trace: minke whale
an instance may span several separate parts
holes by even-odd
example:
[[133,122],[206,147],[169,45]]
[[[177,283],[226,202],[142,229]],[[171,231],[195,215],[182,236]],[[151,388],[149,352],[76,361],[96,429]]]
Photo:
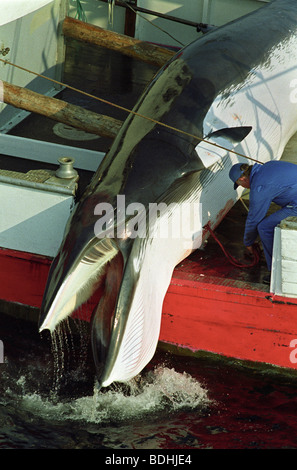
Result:
[[57,325],[88,300],[100,288],[103,294],[92,316],[90,331],[93,354],[99,387],[129,380],[141,372],[154,355],[159,337],[162,305],[175,266],[201,244],[207,236],[205,225],[216,227],[241,194],[239,189],[235,192],[228,176],[230,167],[237,162],[246,162],[245,155],[261,162],[280,158],[287,142],[297,129],[297,109],[294,91],[297,75],[297,0],[276,0],[235,21],[212,30],[179,51],[155,76],[123,124],[120,131],[81,198],[77,203],[67,224],[61,246],[51,266],[40,313],[39,328],[54,331]]

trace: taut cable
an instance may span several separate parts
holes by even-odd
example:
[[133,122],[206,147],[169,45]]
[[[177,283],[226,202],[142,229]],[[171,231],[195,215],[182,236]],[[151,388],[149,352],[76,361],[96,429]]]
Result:
[[70,89],[76,92],[84,95],[109,105],[117,108],[126,112],[150,121],[156,124],[195,139],[198,141],[204,142],[212,145],[216,147],[250,160],[251,160],[257,163],[264,164],[258,160],[233,150],[228,149],[213,142],[208,141],[195,135],[161,122],[147,116],[145,116],[130,109],[116,104],[104,99],[83,91],[72,86],[59,81],[52,78],[50,78],[21,66],[0,58],[0,61],[8,65],[10,65],[26,72],[47,80],[66,88]]

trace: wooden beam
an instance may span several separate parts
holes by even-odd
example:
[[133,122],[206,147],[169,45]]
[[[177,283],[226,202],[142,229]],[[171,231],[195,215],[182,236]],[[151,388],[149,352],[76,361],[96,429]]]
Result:
[[163,66],[174,54],[173,51],[142,41],[95,26],[69,17],[66,17],[63,23],[63,34],[67,37],[86,42],[120,52],[120,53],[159,67]]
[[51,98],[24,88],[3,81],[3,102],[12,106],[42,115],[54,120],[85,131],[86,132],[105,137],[114,138],[118,133],[122,124],[122,121],[103,115],[98,114],[87,110],[81,107],[70,104],[56,98]]

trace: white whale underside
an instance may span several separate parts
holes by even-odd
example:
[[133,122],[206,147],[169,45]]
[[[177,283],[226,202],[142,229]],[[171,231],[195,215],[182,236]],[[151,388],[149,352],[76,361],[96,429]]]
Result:
[[[172,237],[154,236],[148,239],[144,238],[133,244],[131,258],[134,264],[133,268],[138,274],[131,307],[125,329],[112,370],[101,385],[106,386],[115,381],[126,381],[134,377],[144,368],[154,355],[159,337],[163,301],[176,265],[200,246],[202,229],[209,222],[212,227],[218,225],[226,207],[230,208],[242,193],[242,187],[235,191],[228,175],[231,166],[238,162],[249,162],[245,158],[201,142],[195,149],[207,169],[185,178],[184,184],[172,190],[178,192],[180,204],[200,205],[201,210],[198,217],[188,222],[193,228],[190,237],[176,236],[176,232],[183,235],[182,228],[175,216],[175,210],[164,213],[155,224],[154,229],[157,235],[161,223],[173,227]],[[297,106],[290,98],[292,86],[297,76],[297,47],[296,35],[293,35],[283,43],[278,45],[272,50],[270,59],[250,72],[246,80],[239,85],[223,91],[214,101],[204,120],[204,135],[208,135],[220,129],[241,126],[251,126],[252,130],[244,140],[234,148],[227,148],[262,162],[280,158],[289,139],[297,131]],[[82,262],[61,287],[59,293],[46,318],[43,327],[53,330],[59,322],[71,314],[74,309],[84,302],[91,292],[91,283],[86,279],[98,275],[95,264]],[[107,258],[101,257],[101,267],[117,253],[113,248],[105,254]],[[176,200],[169,191],[164,200],[170,206],[171,201]],[[82,273],[86,282],[82,282]]]

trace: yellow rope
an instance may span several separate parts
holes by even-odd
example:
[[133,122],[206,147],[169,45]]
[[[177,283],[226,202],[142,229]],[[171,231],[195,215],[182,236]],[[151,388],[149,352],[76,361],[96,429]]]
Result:
[[241,202],[244,208],[245,208],[248,213],[249,211],[249,209],[243,200],[243,199],[241,196],[239,199]]
[[212,142],[206,141],[206,140],[195,135],[161,122],[149,117],[143,115],[125,107],[121,106],[99,97],[93,95],[78,89],[72,86],[59,81],[52,78],[47,77],[43,75],[30,70],[24,67],[17,65],[6,60],[0,58],[0,61],[6,64],[10,65],[26,72],[45,79],[49,81],[53,82],[61,86],[72,90],[99,101],[124,111],[130,113],[159,125],[167,128],[174,131],[195,139],[198,141],[204,142],[212,145],[216,147],[245,158],[253,161],[257,163],[264,164],[258,160],[248,156],[235,151],[236,150],[231,150]]

